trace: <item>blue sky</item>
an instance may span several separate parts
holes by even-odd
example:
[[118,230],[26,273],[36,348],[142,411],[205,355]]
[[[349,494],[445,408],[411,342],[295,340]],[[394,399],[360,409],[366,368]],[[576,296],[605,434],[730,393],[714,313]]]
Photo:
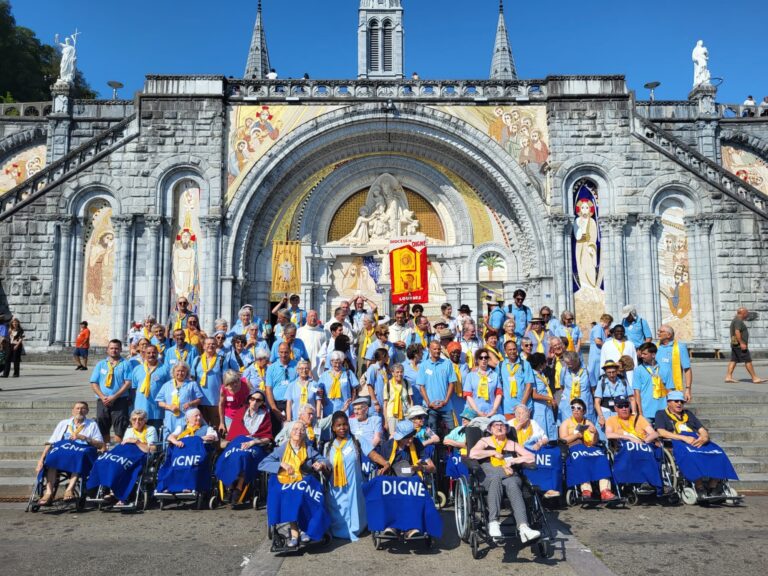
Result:
[[[642,85],[651,80],[661,81],[657,99],[685,99],[692,85],[691,50],[700,37],[709,49],[711,76],[724,78],[717,100],[741,103],[749,93],[759,100],[768,94],[768,69],[765,46],[765,25],[768,20],[768,1],[733,4],[711,0],[647,0],[643,3],[602,0],[527,2],[505,0],[505,13],[520,78],[538,78],[560,74],[623,74],[640,99],[648,96]],[[18,23],[34,30],[41,39],[51,44],[54,33],[67,34],[79,28],[78,64],[93,87],[106,97],[112,93],[105,83],[113,78],[126,84],[120,95],[128,99],[142,87],[145,74],[218,74],[242,77],[256,11],[256,0],[136,0],[10,0]],[[498,10],[498,0],[405,0],[405,57],[407,74],[417,70],[423,79],[488,77]],[[356,33],[358,0],[264,0],[264,15],[271,60],[281,77],[301,77],[306,71],[314,78],[354,78],[356,74]]]

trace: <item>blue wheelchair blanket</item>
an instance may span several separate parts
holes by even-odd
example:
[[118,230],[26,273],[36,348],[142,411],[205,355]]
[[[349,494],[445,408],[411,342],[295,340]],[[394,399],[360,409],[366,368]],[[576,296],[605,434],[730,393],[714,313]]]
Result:
[[304,476],[300,481],[284,484],[280,483],[276,475],[270,475],[267,498],[267,508],[268,522],[270,526],[291,522],[296,522],[301,530],[305,532],[312,540],[321,540],[330,527],[331,518],[325,507],[326,499],[322,484],[312,476]]
[[134,444],[121,444],[98,456],[87,482],[87,488],[91,489],[103,486],[110,488],[117,499],[121,501],[128,500],[139,475],[146,463],[147,455]]
[[381,531],[388,527],[403,530],[416,529],[438,538],[442,535],[443,527],[442,520],[434,504],[426,485],[418,476],[410,477],[379,476],[363,485],[368,516],[368,526],[371,531]]

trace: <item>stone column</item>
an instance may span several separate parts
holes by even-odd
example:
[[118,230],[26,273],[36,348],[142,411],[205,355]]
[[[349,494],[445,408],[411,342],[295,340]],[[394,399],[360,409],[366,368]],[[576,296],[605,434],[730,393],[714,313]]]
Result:
[[219,240],[222,220],[220,216],[201,217],[201,225],[204,226],[206,232],[205,236],[204,261],[198,264],[201,280],[202,296],[201,301],[202,319],[204,326],[213,326],[217,309],[217,296],[220,272],[219,267]]
[[692,291],[694,340],[711,344],[717,343],[719,340],[716,328],[718,324],[718,301],[713,276],[714,272],[712,264],[711,236],[714,220],[711,216],[706,215],[693,218],[686,218],[686,225],[689,236],[689,259],[691,263],[689,273]]
[[650,327],[654,333],[660,322],[659,313],[660,309],[657,298],[658,292],[654,278],[658,275],[653,267],[658,267],[657,248],[655,229],[661,219],[657,216],[652,214],[643,214],[638,216],[637,223],[637,230],[638,234],[635,244],[635,259],[630,266],[640,274],[633,277],[632,287],[632,297],[637,300],[636,305],[640,311],[640,315],[648,319],[652,318],[658,320]]
[[59,80],[51,87],[51,92],[53,99],[53,112],[48,117],[49,128],[48,132],[47,153],[47,164],[49,165],[63,156],[67,154],[70,150],[70,134],[72,119],[70,92],[71,86],[66,82]]
[[557,310],[556,314],[567,309],[573,310],[573,293],[571,287],[571,243],[572,223],[570,218],[563,214],[558,214],[550,216],[550,223],[552,231],[553,245],[553,262],[562,264],[561,266],[553,265],[552,270],[553,276],[554,302],[547,304]]
[[[85,246],[84,227],[85,221],[83,217],[78,217],[75,222],[75,231],[72,235],[73,241],[72,253],[74,254],[74,270],[72,275],[73,279],[71,284],[72,288],[67,294],[68,308],[68,320],[65,330],[65,342],[69,342],[72,337],[73,327],[79,324],[82,319],[82,306],[84,286],[84,250]],[[97,347],[106,344],[96,343]]]
[[55,344],[65,346],[70,338],[70,334],[67,331],[68,323],[69,295],[68,291],[70,274],[70,264],[72,259],[71,240],[73,221],[70,216],[63,216],[58,220],[59,240],[57,282],[56,287]]
[[130,263],[132,259],[133,243],[133,215],[112,216],[112,221],[118,243],[118,254],[116,259],[117,271],[117,280],[114,285],[113,298],[113,319],[110,337],[125,341],[128,328],[130,273]]
[[703,84],[695,87],[689,94],[689,100],[694,101],[698,104],[698,113],[696,123],[697,134],[699,135],[698,142],[698,151],[713,161],[717,161],[718,149],[718,137],[717,133],[718,123],[716,104],[716,98],[717,88],[710,84]]
[[158,302],[159,290],[158,262],[161,250],[160,243],[160,233],[162,222],[161,217],[156,215],[144,215],[145,227],[147,234],[147,261],[146,276],[145,280],[146,284],[146,308],[147,314],[151,314],[159,318]]
[[620,318],[619,314],[627,299],[625,279],[624,229],[626,222],[626,215],[610,215],[601,219],[602,223],[603,241],[601,247],[603,251],[601,255],[601,268],[604,272],[604,278],[606,297],[606,306],[610,314],[616,318]]
[[[221,299],[218,316],[228,320],[232,317],[234,313],[232,309],[233,303],[234,276],[228,275],[230,276],[222,276],[220,288],[221,292]],[[261,316],[261,314],[257,314],[256,315]]]

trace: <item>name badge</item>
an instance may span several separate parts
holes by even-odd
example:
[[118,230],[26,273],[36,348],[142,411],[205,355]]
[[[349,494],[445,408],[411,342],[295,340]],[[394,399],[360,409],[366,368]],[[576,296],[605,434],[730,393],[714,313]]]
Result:
[[433,371],[430,369],[425,369],[425,373],[430,376],[433,375]]
[[403,474],[411,474],[412,472],[412,468],[410,467],[402,467],[401,470]]
[[347,445],[347,447],[346,445],[342,451],[342,454],[346,456],[351,455],[354,449],[353,446]]
[[234,397],[232,396],[227,396],[226,399],[228,402],[232,402],[234,401]]
[[102,375],[106,375],[107,374],[107,370],[103,369],[101,369],[100,372]]

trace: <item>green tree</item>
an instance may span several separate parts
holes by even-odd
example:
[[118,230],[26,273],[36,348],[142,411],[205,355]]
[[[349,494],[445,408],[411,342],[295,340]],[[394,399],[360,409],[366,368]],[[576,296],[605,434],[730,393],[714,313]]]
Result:
[[[32,30],[17,25],[12,14],[10,0],[0,0],[0,51],[3,61],[0,71],[0,94],[5,95],[3,100],[22,102],[47,101],[51,99],[50,87],[58,77],[60,54],[53,46],[41,43]],[[81,72],[77,70],[71,97],[76,98],[94,98],[98,95],[90,87]]]
[[489,274],[489,281],[493,281],[493,270],[500,267],[504,264],[502,257],[498,254],[493,252],[489,252],[483,256],[479,262],[480,266],[487,267]]

